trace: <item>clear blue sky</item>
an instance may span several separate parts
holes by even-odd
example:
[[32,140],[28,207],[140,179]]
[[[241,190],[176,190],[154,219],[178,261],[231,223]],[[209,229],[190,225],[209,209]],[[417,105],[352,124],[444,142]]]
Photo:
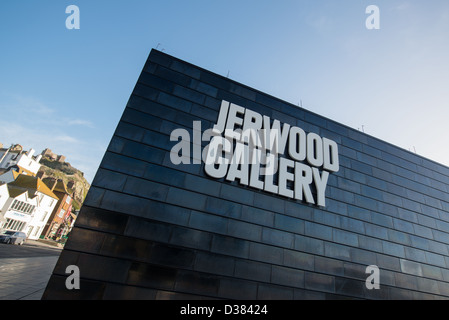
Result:
[[[85,172],[88,179],[92,180],[151,48],[159,47],[167,53],[223,75],[230,74],[230,78],[295,104],[302,100],[303,107],[357,129],[363,127],[367,133],[449,166],[449,149],[445,143],[449,113],[449,2],[445,0],[424,1],[420,0],[286,0],[278,1],[256,0],[178,0],[116,0],[112,1],[58,0],[1,0],[0,5],[0,142],[7,146],[12,143],[21,143],[26,149],[34,148],[39,152],[48,147],[56,153],[66,155],[69,162]],[[65,8],[72,4],[80,8],[81,30],[67,30]],[[380,8],[380,30],[369,30],[365,27],[366,7],[372,4]]]

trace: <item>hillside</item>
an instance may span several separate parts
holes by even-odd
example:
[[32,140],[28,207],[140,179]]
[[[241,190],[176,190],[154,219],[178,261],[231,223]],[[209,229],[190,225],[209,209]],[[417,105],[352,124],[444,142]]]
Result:
[[75,210],[78,210],[81,206],[90,187],[90,185],[84,177],[82,172],[75,168],[70,165],[70,163],[58,161],[54,161],[47,158],[43,157],[40,162],[41,166],[38,175],[41,175],[41,178],[52,177],[58,179],[62,179],[66,185],[69,192],[74,192],[74,197],[73,206]]

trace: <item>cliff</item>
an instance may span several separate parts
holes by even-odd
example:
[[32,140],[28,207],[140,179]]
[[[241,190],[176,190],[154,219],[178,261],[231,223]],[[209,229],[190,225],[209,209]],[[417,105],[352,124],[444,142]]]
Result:
[[57,179],[62,179],[70,193],[73,193],[73,206],[75,210],[81,209],[80,208],[90,187],[90,185],[84,177],[84,173],[71,166],[70,163],[53,160],[46,157],[43,157],[40,162],[41,166],[39,170],[38,175],[42,180],[47,177],[51,177]]

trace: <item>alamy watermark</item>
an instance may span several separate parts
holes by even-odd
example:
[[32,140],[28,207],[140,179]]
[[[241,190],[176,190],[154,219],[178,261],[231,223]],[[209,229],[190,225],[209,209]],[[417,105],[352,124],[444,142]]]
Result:
[[78,266],[74,265],[68,265],[65,271],[66,274],[70,274],[67,278],[65,282],[65,285],[68,290],[79,290],[80,288],[80,271]]
[[[380,8],[376,5],[370,5],[366,8],[365,13],[369,15],[365,21],[365,25],[368,30],[380,30]],[[65,13],[70,15],[66,18],[65,25],[68,30],[74,30],[72,29],[79,30],[80,28],[80,8],[76,5],[70,5],[66,7]]]
[[66,19],[65,24],[67,29],[70,30],[74,29],[79,30],[80,28],[80,10],[78,6],[74,5],[68,5],[65,10],[66,14],[70,14]]
[[366,8],[366,14],[369,14],[365,22],[365,25],[368,30],[379,30],[380,28],[380,10],[378,6],[374,5],[371,5]]
[[369,265],[366,269],[365,273],[370,274],[367,278],[365,282],[365,285],[368,290],[372,290],[374,289],[379,290],[380,288],[380,270],[378,266],[374,265]]
[[[338,171],[338,147],[334,141],[319,136],[313,133],[306,134],[301,128],[286,125],[282,127],[277,119],[271,125],[269,118],[263,117],[257,113],[223,101],[221,111],[224,122],[219,122],[211,129],[207,129],[202,133],[200,121],[193,121],[193,140],[186,129],[174,129],[169,140],[178,142],[171,150],[170,159],[173,164],[198,164],[205,163],[206,174],[215,178],[225,178],[231,181],[238,179],[241,183],[258,188],[263,188],[267,191],[302,200],[303,196],[308,203],[315,203],[309,187],[314,182],[315,190],[317,190],[318,204],[324,206],[324,193],[329,173]],[[380,8],[375,5],[369,5],[364,12],[368,15],[364,24],[368,30],[380,30]],[[67,15],[65,25],[68,30],[80,30],[80,8],[75,5],[68,5],[65,11]],[[69,275],[64,283],[68,290],[80,290],[80,271],[77,265],[69,265],[64,272]],[[370,275],[366,278],[365,285],[368,290],[380,290],[380,270],[375,264],[366,267],[365,273]],[[258,178],[262,176],[272,177],[279,172],[280,187],[272,185],[267,189],[269,178],[265,178],[265,183]],[[285,185],[287,181],[294,182],[296,190],[288,189]],[[282,157],[285,149],[294,161]],[[202,150],[201,146],[204,141],[211,142]],[[229,111],[232,107],[236,109],[233,114]],[[324,170],[320,173],[317,168],[321,166]],[[240,126],[242,129],[235,129],[234,125]]]

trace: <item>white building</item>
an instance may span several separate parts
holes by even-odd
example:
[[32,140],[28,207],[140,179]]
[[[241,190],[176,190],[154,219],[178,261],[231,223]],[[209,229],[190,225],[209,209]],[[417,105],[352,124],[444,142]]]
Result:
[[37,197],[30,197],[28,191],[24,191],[8,190],[8,194],[9,196],[2,210],[3,218],[2,229],[5,230],[23,231],[30,222],[34,213],[35,209],[37,206]]
[[12,167],[18,167],[21,174],[22,173],[32,175],[36,175],[41,166],[39,162],[43,156],[41,155],[34,156],[36,150],[32,149],[26,152],[23,150],[22,146],[18,145],[14,145],[8,148],[0,148],[0,171],[2,168],[4,172],[5,171]]
[[56,195],[42,182],[42,180],[36,177],[20,174],[16,180],[6,185],[8,199],[5,201],[1,200],[6,195],[4,185],[0,186],[1,196],[0,200],[3,206],[1,209],[0,226],[3,230],[11,230],[22,231],[27,234],[28,239],[38,239],[50,215],[57,203],[58,199]]
[[7,184],[5,183],[0,182],[0,229],[1,231],[1,227],[6,220],[4,217],[3,211],[2,210],[4,207],[9,198],[9,194]]

